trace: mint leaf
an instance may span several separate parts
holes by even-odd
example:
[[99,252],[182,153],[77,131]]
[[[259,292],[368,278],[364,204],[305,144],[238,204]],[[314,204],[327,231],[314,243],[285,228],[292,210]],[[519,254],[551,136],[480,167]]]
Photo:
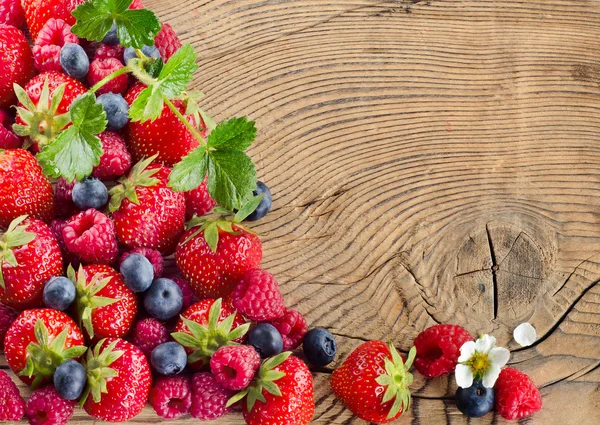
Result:
[[256,172],[255,167],[251,159],[243,152],[233,150],[229,151],[209,151],[208,159],[208,189],[211,196],[218,204],[230,210],[239,210],[252,196],[252,192],[256,187]]
[[257,132],[254,121],[248,121],[247,117],[241,117],[239,118],[233,118],[218,125],[211,133],[207,141],[209,148],[216,148],[220,149],[244,151],[250,146],[255,139]]
[[183,158],[173,169],[170,174],[169,181],[169,185],[176,191],[184,192],[193,190],[201,184],[206,175],[208,167],[208,159],[206,149],[204,146],[200,146]]

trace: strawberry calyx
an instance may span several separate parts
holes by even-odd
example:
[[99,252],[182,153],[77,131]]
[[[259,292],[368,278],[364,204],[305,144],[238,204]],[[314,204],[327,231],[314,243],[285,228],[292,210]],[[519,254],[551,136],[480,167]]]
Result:
[[28,355],[24,369],[18,374],[21,376],[26,376],[30,378],[35,375],[32,385],[33,390],[37,388],[48,378],[52,376],[57,367],[65,361],[79,357],[84,354],[87,349],[85,346],[76,346],[65,349],[66,340],[69,332],[68,328],[63,329],[51,342],[50,339],[48,329],[42,320],[38,319],[34,326],[34,333],[36,342],[31,342],[27,347]]
[[279,354],[264,361],[257,372],[255,377],[251,384],[245,389],[232,397],[227,402],[226,407],[229,407],[245,398],[247,403],[247,411],[250,412],[255,405],[256,401],[267,402],[262,393],[263,389],[277,397],[282,397],[282,392],[275,382],[287,375],[284,372],[273,370],[287,360],[292,353],[288,351]]
[[188,363],[192,364],[200,361],[204,363],[220,348],[224,346],[238,345],[234,340],[241,338],[249,331],[250,323],[243,324],[232,330],[233,323],[237,313],[233,313],[219,323],[222,307],[222,299],[218,298],[212,305],[209,311],[208,320],[208,324],[205,326],[181,316],[182,320],[191,334],[184,332],[177,332],[171,334],[175,341],[188,348],[193,349],[192,353],[188,357]]
[[27,218],[27,215],[22,215],[13,220],[10,224],[6,232],[0,236],[0,286],[2,289],[6,289],[5,283],[2,271],[2,263],[5,262],[12,267],[17,267],[18,263],[13,252],[13,248],[17,248],[26,245],[35,239],[35,233],[29,232],[26,231],[26,226],[19,225]]
[[76,298],[77,312],[79,319],[80,325],[84,327],[90,338],[94,338],[94,331],[92,321],[92,314],[95,309],[113,304],[118,301],[118,299],[100,296],[96,295],[111,281],[111,277],[100,279],[100,272],[93,276],[89,283],[87,283],[87,276],[85,271],[81,265],[76,275],[73,268],[70,264],[67,271],[67,277],[74,283],[76,290]]
[[80,404],[83,405],[91,393],[95,403],[101,402],[102,393],[108,393],[107,386],[107,379],[118,376],[118,372],[109,366],[124,355],[124,351],[118,350],[114,350],[119,340],[114,341],[101,351],[101,347],[107,339],[103,339],[97,343],[93,350],[90,348],[87,352],[86,358],[83,364],[87,372],[87,384],[80,401]]
[[409,387],[413,382],[413,376],[409,371],[416,356],[416,348],[413,346],[409,352],[406,362],[404,362],[401,356],[391,342],[388,344],[392,359],[385,358],[385,373],[376,378],[376,382],[380,385],[387,387],[382,400],[382,405],[394,399],[394,402],[387,416],[387,419],[393,419],[401,410],[405,411],[409,408],[411,400],[411,395]]
[[139,202],[136,191],[136,187],[149,187],[157,185],[160,181],[153,177],[159,170],[158,167],[147,171],[147,167],[157,158],[158,154],[151,157],[141,160],[133,166],[128,176],[120,179],[118,184],[109,191],[110,198],[109,207],[110,212],[114,212],[118,210],[125,198],[138,206]]

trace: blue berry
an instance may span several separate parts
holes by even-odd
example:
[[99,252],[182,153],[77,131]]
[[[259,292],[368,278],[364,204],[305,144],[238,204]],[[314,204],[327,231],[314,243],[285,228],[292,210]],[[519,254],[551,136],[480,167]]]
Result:
[[45,305],[50,308],[61,311],[65,311],[73,302],[76,296],[76,290],[72,281],[65,277],[59,276],[61,277],[53,277],[45,284],[43,292],[43,300]]
[[333,335],[325,329],[321,328],[316,328],[309,331],[305,336],[303,342],[303,350],[308,360],[314,365],[318,367],[322,367],[325,366],[333,361],[335,357],[337,349],[336,341]]
[[54,385],[59,395],[66,400],[74,400],[80,397],[87,381],[87,376],[85,368],[81,364],[74,360],[68,360],[56,368],[53,378]]
[[459,388],[456,393],[456,407],[464,414],[470,417],[477,418],[485,415],[494,408],[495,400],[494,388],[485,388],[481,381],[475,381],[471,387],[467,388]]
[[270,210],[272,205],[272,196],[270,191],[267,185],[260,181],[257,181],[257,188],[253,192],[254,196],[264,194],[263,198],[258,206],[255,211],[246,218],[247,221],[256,221],[266,216]]
[[120,266],[120,271],[123,276],[126,286],[135,292],[145,292],[151,285],[154,278],[154,268],[148,259],[142,255],[133,253],[127,256]]
[[108,203],[108,189],[101,181],[96,178],[89,177],[80,182],[76,182],[73,188],[72,195],[72,199],[74,203],[79,209],[84,210],[91,208],[99,210],[103,208]]
[[183,346],[175,342],[166,342],[156,347],[151,354],[151,363],[154,369],[161,375],[172,376],[179,374],[185,369],[187,362],[187,355]]
[[114,23],[109,31],[104,37],[102,41],[103,44],[110,45],[118,45],[120,41],[119,40],[117,32],[117,27],[115,23]]
[[[144,55],[151,58],[157,59],[161,58],[160,52],[156,46],[144,46],[141,50]],[[124,59],[126,66],[130,60],[138,57],[136,52],[134,48],[129,47],[124,50]]]
[[263,359],[274,356],[282,352],[283,350],[283,341],[280,333],[273,325],[266,323],[261,323],[249,331],[248,338],[248,345],[253,346]]
[[144,300],[144,305],[146,310],[150,316],[159,320],[168,320],[174,317],[181,311],[183,304],[183,294],[180,288],[175,282],[170,279],[165,278],[155,279],[146,293]]
[[84,78],[88,72],[90,64],[89,59],[84,49],[80,45],[72,43],[68,43],[61,48],[60,55],[60,63],[64,71],[69,75],[75,78],[80,79]]
[[107,125],[107,129],[113,131],[117,131],[125,127],[129,121],[128,110],[129,112],[129,106],[127,102],[121,94],[107,93],[98,97],[97,101],[102,104],[106,113]]

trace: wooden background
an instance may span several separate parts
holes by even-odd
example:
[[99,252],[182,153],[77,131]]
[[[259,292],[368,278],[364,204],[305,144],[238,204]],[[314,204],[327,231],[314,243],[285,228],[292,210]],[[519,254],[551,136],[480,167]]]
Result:
[[[254,0],[144,0],[147,5],[199,51],[201,59],[195,85],[206,93],[206,110],[218,120],[245,113],[257,121],[260,133],[252,152],[261,178],[273,189],[275,210],[257,226],[265,245],[263,266],[277,275],[289,306],[300,310],[313,326],[327,327],[338,337],[340,356],[334,367],[363,340],[392,338],[402,350],[408,350],[417,333],[435,323],[458,322],[473,333],[490,332],[512,350],[511,365],[529,374],[541,389],[545,408],[523,424],[600,424],[600,196],[600,2],[579,0],[498,1]],[[469,421],[453,406],[454,378],[425,381],[417,375],[413,407],[397,424],[505,424],[495,415]],[[332,397],[327,380],[332,368],[315,372],[316,424],[363,424]],[[523,350],[510,340],[514,326],[528,320],[538,329],[539,341]],[[134,423],[160,422],[149,407]],[[215,424],[243,424],[241,415],[230,415]],[[80,410],[75,420],[90,422]]]

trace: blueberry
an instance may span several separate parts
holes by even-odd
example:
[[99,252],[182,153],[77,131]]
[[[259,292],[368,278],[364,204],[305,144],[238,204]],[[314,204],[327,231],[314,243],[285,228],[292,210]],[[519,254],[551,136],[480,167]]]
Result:
[[72,199],[74,203],[79,209],[84,210],[91,208],[97,209],[98,210],[105,206],[108,201],[108,189],[101,181],[96,178],[89,177],[80,182],[76,182],[73,188],[72,195]]
[[43,300],[45,305],[50,308],[61,311],[65,311],[73,302],[76,296],[76,290],[74,284],[70,279],[60,276],[62,277],[53,277],[45,284],[43,292]]
[[68,360],[56,368],[53,378],[54,385],[59,395],[66,400],[74,400],[80,397],[87,381],[87,376],[85,368],[81,364],[74,360]]
[[154,268],[148,259],[144,255],[134,253],[127,256],[120,266],[120,271],[123,276],[126,286],[135,292],[143,292],[147,290],[153,282],[154,276]]
[[146,293],[144,300],[144,306],[149,315],[159,320],[168,320],[174,317],[181,311],[183,304],[183,295],[179,286],[172,280],[165,278],[155,279]]
[[151,363],[154,369],[161,375],[172,376],[176,375],[183,371],[187,363],[187,355],[183,346],[175,342],[166,342],[156,347],[151,354]]
[[248,338],[248,344],[254,347],[261,356],[263,358],[272,357],[282,352],[283,348],[283,341],[280,333],[273,325],[266,323],[261,323],[249,331]]
[[266,216],[270,210],[272,205],[272,196],[270,191],[267,185],[260,181],[257,181],[257,188],[253,192],[254,196],[264,194],[263,198],[258,206],[255,211],[246,218],[247,221],[256,221]]
[[317,367],[321,367],[325,366],[333,361],[335,357],[337,349],[336,341],[333,335],[325,329],[321,328],[316,328],[309,331],[305,336],[303,342],[303,349],[306,356],[311,363]]
[[60,55],[60,63],[64,71],[69,75],[75,78],[80,79],[84,78],[88,72],[90,64],[89,59],[84,49],[80,45],[72,43],[68,43],[61,48]]
[[486,415],[494,406],[495,400],[495,396],[493,388],[485,388],[481,381],[475,381],[471,387],[467,388],[459,388],[456,393],[456,405],[459,410],[467,416],[476,418]]
[[106,113],[107,125],[107,130],[117,131],[126,126],[129,120],[128,112],[129,110],[129,106],[127,102],[121,94],[108,93],[98,96],[97,101],[102,104]]
[[104,37],[102,41],[103,44],[110,45],[118,45],[120,41],[119,40],[117,32],[117,27],[115,23],[114,23],[109,31]]
[[[161,58],[160,52],[156,46],[144,46],[141,50],[144,55],[151,58],[157,59]],[[126,66],[130,60],[138,57],[136,52],[134,48],[129,47],[124,50],[124,59]]]

